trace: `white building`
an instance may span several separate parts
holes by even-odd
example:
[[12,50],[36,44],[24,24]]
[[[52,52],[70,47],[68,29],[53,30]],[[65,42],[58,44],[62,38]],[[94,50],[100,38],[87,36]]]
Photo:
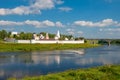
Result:
[[[34,33],[33,35],[33,39],[31,40],[17,40],[14,42],[19,43],[26,43],[37,44],[35,43],[44,44],[83,44],[84,42],[84,40],[76,40],[72,39],[70,40],[66,38],[64,39],[66,40],[59,40],[60,38],[60,34],[59,30],[58,30],[56,35],[54,39],[49,39],[49,37],[48,33],[46,33],[46,37],[41,34],[40,35],[39,37],[38,35]],[[15,32],[13,33],[11,34],[18,34]]]
[[60,33],[58,29],[56,36],[55,35],[55,40],[61,39],[60,38]]
[[11,32],[11,35],[18,35],[18,32]]
[[33,36],[33,37],[35,40],[39,40],[39,36],[36,36],[38,35],[34,33]]
[[46,35],[46,40],[49,40],[49,36],[47,32]]
[[39,38],[42,39],[46,38],[44,37],[43,34],[40,34]]

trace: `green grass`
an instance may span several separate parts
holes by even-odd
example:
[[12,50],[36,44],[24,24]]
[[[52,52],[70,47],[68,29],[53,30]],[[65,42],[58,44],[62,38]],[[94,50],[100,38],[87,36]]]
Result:
[[34,51],[39,50],[37,51],[51,50],[60,50],[71,49],[86,48],[94,47],[99,46],[98,44],[92,45],[94,44],[17,44],[13,43],[15,44],[9,43],[0,43],[0,52],[4,52],[17,51]]
[[[40,76],[34,77],[25,77],[19,80],[120,80],[120,65],[107,65],[105,66],[98,67],[92,68],[84,69],[70,70],[62,72],[50,74]],[[10,80],[18,80],[15,78],[9,78],[11,79],[7,79]]]

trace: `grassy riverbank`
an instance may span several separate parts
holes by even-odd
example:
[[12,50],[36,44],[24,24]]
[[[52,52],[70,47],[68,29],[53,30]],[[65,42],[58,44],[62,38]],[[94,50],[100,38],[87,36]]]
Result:
[[4,52],[17,51],[32,51],[39,50],[37,51],[41,50],[39,51],[50,50],[60,50],[71,49],[86,48],[96,47],[100,45],[96,44],[92,45],[94,44],[19,44],[5,43],[0,43],[0,52]]
[[[25,77],[22,79],[19,80],[120,80],[120,65],[113,65],[115,66],[111,65],[107,65],[105,66],[98,67],[85,69],[70,70],[63,72],[56,73],[45,75],[44,75],[36,77]],[[10,78],[12,79],[8,79],[11,80],[18,80],[14,78]]]

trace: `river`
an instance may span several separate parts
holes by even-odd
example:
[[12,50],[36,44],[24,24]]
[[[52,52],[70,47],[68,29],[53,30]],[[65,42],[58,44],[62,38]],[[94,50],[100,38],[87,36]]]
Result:
[[120,64],[120,46],[113,45],[109,47],[107,46],[103,46],[95,48],[82,49],[72,50],[59,50],[49,51],[45,51],[23,52],[0,52],[0,80],[5,80],[10,77],[14,77],[19,78],[27,76],[35,76],[44,74],[57,72],[64,71],[69,69],[86,68],[98,66],[109,64]]

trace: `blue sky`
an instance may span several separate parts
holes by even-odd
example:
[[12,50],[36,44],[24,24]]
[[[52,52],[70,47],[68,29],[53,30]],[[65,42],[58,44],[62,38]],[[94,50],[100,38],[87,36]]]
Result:
[[95,38],[115,38],[120,39],[120,34],[119,36],[120,30],[120,10],[119,12],[120,6],[120,0],[11,0],[1,0],[0,3],[0,30],[4,29],[8,31],[13,31],[22,32],[20,31],[29,32],[34,32],[39,33],[41,32],[56,33],[59,29],[61,34],[70,34],[76,37]]

